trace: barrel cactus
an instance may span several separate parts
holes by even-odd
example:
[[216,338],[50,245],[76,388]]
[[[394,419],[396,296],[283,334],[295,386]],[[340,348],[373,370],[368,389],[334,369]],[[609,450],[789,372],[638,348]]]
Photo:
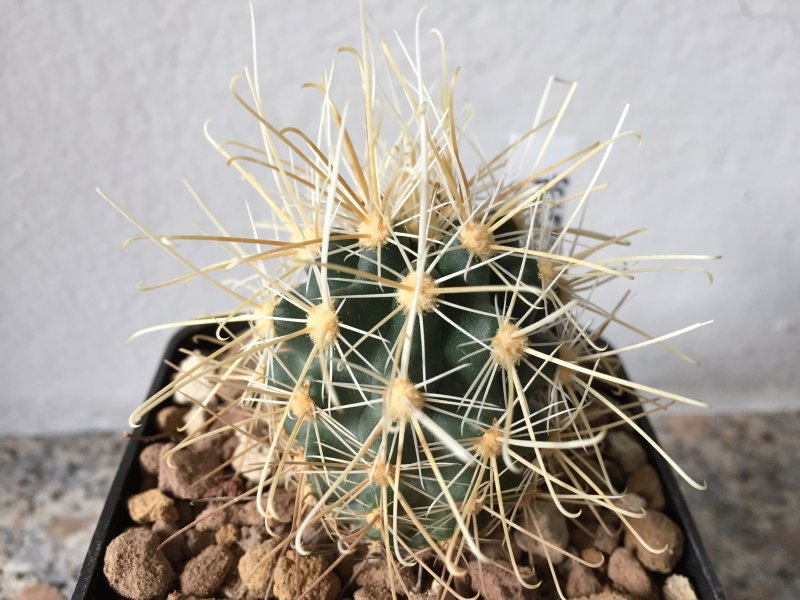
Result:
[[[366,34],[361,51],[343,49],[355,57],[363,82],[360,145],[351,134],[352,110],[335,105],[328,76],[310,86],[322,93],[324,110],[316,139],[296,129],[276,127],[265,115],[255,77],[246,75],[253,100],[240,95],[241,77],[231,84],[235,98],[258,122],[262,145],[210,141],[252,187],[273,216],[253,223],[254,235],[233,235],[214,219],[219,233],[172,236],[153,233],[134,219],[148,237],[191,269],[176,281],[206,278],[232,295],[235,309],[196,321],[218,324],[218,350],[189,367],[134,414],[132,420],[203,378],[206,391],[193,402],[210,410],[181,445],[233,430],[261,453],[252,491],[267,522],[276,515],[276,494],[287,484],[307,491],[310,501],[296,507],[291,532],[274,551],[293,545],[299,553],[312,551],[315,530],[337,540],[342,551],[367,543],[380,547],[392,569],[420,563],[446,592],[469,560],[489,561],[487,547],[502,548],[522,584],[535,586],[513,549],[522,539],[541,546],[550,567],[558,554],[587,562],[552,544],[537,526],[538,504],[570,517],[608,510],[628,525],[638,511],[622,502],[606,471],[599,448],[609,429],[630,426],[661,452],[625,410],[632,404],[657,406],[657,398],[699,404],[687,398],[631,382],[619,371],[618,354],[631,348],[665,342],[671,335],[651,337],[591,301],[596,286],[620,278],[630,279],[642,257],[600,258],[606,250],[628,245],[631,234],[605,235],[583,228],[583,211],[614,143],[637,134],[621,131],[624,113],[612,135],[552,164],[544,164],[545,151],[560,123],[576,86],[551,79],[533,127],[498,155],[484,160],[469,176],[461,158],[466,141],[455,110],[453,74],[445,76],[438,95],[424,85],[418,56],[404,64],[382,43],[381,49],[396,96],[378,98],[373,43]],[[204,240],[220,244],[229,256],[209,267],[194,266],[173,241]],[[631,347],[612,350],[599,339],[609,322],[620,324],[647,338]],[[586,187],[571,197],[562,184],[578,170],[594,167]],[[528,149],[524,173],[510,173],[509,155]],[[560,85],[565,92],[550,116],[545,111]],[[235,268],[247,271],[239,280],[222,278]],[[628,407],[619,404],[619,392],[628,392]]]

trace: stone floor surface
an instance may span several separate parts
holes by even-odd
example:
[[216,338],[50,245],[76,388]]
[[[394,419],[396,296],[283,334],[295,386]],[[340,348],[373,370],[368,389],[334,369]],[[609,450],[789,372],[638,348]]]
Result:
[[[729,600],[800,600],[800,572],[797,561],[800,556],[800,412],[750,415],[666,415],[653,418],[663,446],[692,476],[708,482],[708,490],[702,493],[684,485],[684,492]],[[37,583],[53,586],[45,595],[25,593],[24,600],[50,600],[70,597],[98,517],[125,443],[122,433],[95,433],[49,437],[0,437],[0,600],[19,600],[26,589]]]

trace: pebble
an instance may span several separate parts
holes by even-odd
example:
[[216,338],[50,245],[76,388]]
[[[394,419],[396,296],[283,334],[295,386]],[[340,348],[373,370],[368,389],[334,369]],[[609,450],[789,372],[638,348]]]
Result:
[[630,600],[630,597],[627,595],[610,589],[606,589],[598,593],[588,596],[584,596],[577,598],[571,600]]
[[171,446],[166,443],[153,443],[144,447],[139,455],[139,464],[143,472],[149,475],[157,476],[161,465],[161,457]]
[[178,518],[178,512],[173,500],[165,495],[159,489],[151,489],[129,497],[127,502],[129,514],[132,520],[139,524],[151,524],[157,522],[162,522],[168,524],[173,524],[177,522]]
[[662,590],[664,600],[697,600],[697,597],[691,584],[685,576],[674,574],[666,578]]
[[[392,593],[388,566],[385,560],[374,560],[366,559],[359,562],[353,569],[354,579],[359,588],[354,595],[354,600],[367,600],[371,598],[392,598]],[[416,577],[412,569],[404,567],[400,571],[399,577],[395,572],[393,579],[396,593],[401,596],[415,587]]]
[[603,526],[602,524],[598,523],[595,533],[594,540],[594,547],[604,553],[609,555],[620,545],[621,531],[619,528],[610,528],[609,525]]
[[163,553],[158,549],[159,539],[155,534],[143,527],[136,527],[127,530],[112,540],[106,550],[103,571],[111,587],[123,597],[132,600],[150,600],[166,594],[170,589],[174,576],[173,569]]
[[190,560],[184,568],[180,576],[181,589],[183,593],[199,596],[212,596],[219,589],[235,562],[232,554],[222,546],[212,545],[204,549],[201,553]]
[[483,563],[473,559],[468,566],[472,591],[480,594],[485,598],[495,598],[505,600],[526,600],[534,597],[529,590],[523,587],[517,579],[508,561],[496,560],[492,562]]
[[195,528],[199,531],[208,532],[215,532],[223,526],[231,521],[232,517],[232,507],[222,508],[225,503],[211,502],[197,515]]
[[621,547],[615,550],[610,556],[608,564],[608,577],[615,584],[624,590],[638,597],[646,598],[652,594],[653,590],[652,584],[649,577],[640,563],[627,548]]
[[270,539],[248,550],[240,559],[237,567],[240,577],[250,593],[262,597],[266,596],[268,586],[277,562],[277,554],[267,557],[277,546],[276,540]]
[[593,569],[577,562],[569,572],[566,583],[566,593],[569,598],[590,595],[601,591],[602,587]]
[[232,524],[228,523],[218,529],[215,535],[215,540],[218,545],[223,546],[227,546],[235,544],[240,538],[239,528]]
[[665,504],[665,500],[661,483],[656,469],[652,466],[648,464],[644,464],[631,473],[626,483],[627,491],[631,493],[636,494],[645,500],[647,508],[663,511]]
[[[552,544],[557,548],[565,548],[569,540],[569,533],[566,518],[552,502],[542,501],[534,503],[531,511],[525,511],[523,527],[527,530]],[[520,549],[542,557],[549,556],[553,564],[559,564],[564,560],[564,555],[551,547],[545,547],[542,543],[516,530],[514,536],[514,541]]]
[[168,406],[157,412],[156,421],[158,430],[163,433],[175,433],[184,423],[184,419],[187,412],[187,408],[179,406]]
[[158,488],[163,491],[175,497],[184,499],[199,498],[214,485],[213,479],[203,477],[220,465],[219,454],[210,448],[198,450],[190,446],[175,453],[172,459],[174,467],[164,462],[159,470],[158,477]]
[[652,553],[638,541],[631,531],[626,531],[625,538],[625,547],[634,550],[636,557],[648,570],[659,573],[671,573],[673,569],[682,556],[684,540],[683,534],[679,527],[668,517],[659,511],[653,510],[648,510],[643,518],[631,520],[631,525],[645,542],[653,548],[658,549],[667,547],[666,551],[659,553]]
[[646,463],[647,459],[647,455],[641,444],[630,434],[624,431],[612,431],[607,434],[607,439],[606,452],[608,456],[618,463],[626,475],[633,473],[637,468]]
[[279,600],[295,600],[302,595],[308,600],[336,600],[341,590],[341,583],[335,573],[329,572],[320,582],[315,582],[331,564],[321,555],[313,555],[303,556],[290,549],[277,562],[275,567],[273,593]]

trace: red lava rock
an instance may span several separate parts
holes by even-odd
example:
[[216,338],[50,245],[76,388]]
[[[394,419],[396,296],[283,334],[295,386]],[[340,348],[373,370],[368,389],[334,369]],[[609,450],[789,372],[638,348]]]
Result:
[[25,588],[17,599],[18,600],[63,600],[63,595],[58,590],[47,583],[37,583]]
[[185,593],[200,596],[211,596],[217,591],[224,581],[234,564],[234,557],[226,548],[216,545],[211,545],[203,550],[199,555],[191,559],[186,565],[180,576],[181,591]]
[[130,528],[113,539],[106,549],[103,571],[111,587],[122,596],[131,600],[150,600],[167,593],[174,578],[173,569],[163,553],[157,549],[159,538],[146,528]]
[[624,590],[638,597],[645,598],[651,595],[653,591],[653,587],[649,577],[640,563],[627,548],[620,547],[615,550],[609,558],[608,569],[608,577],[615,584]]
[[570,598],[574,597],[594,594],[601,591],[602,587],[593,569],[589,568],[579,563],[573,566],[569,572],[566,583],[566,595]]
[[158,477],[158,488],[163,491],[176,497],[186,499],[203,497],[206,491],[214,485],[210,479],[203,477],[220,465],[219,455],[212,449],[197,450],[190,446],[177,452],[173,457],[173,467],[165,462],[160,467]]
[[331,564],[324,557],[319,555],[302,556],[290,550],[280,557],[275,566],[273,593],[279,600],[295,600],[301,595],[305,593],[308,600],[336,600],[341,590],[341,583],[335,573],[330,572],[318,582],[315,582]]
[[143,448],[139,456],[139,464],[143,472],[149,475],[157,476],[161,465],[161,457],[171,446],[166,443],[152,443]]
[[626,483],[626,487],[628,492],[636,494],[645,500],[648,509],[663,510],[665,505],[665,500],[661,483],[657,472],[655,468],[648,464],[644,464],[632,472]]
[[684,535],[678,526],[664,514],[655,510],[647,510],[645,516],[639,519],[631,520],[631,525],[646,543],[656,549],[667,547],[666,551],[659,553],[652,553],[638,541],[631,531],[626,531],[625,538],[625,547],[634,550],[636,557],[648,570],[660,573],[670,574],[682,555],[684,542]]
[[495,598],[503,600],[527,600],[535,597],[530,590],[525,589],[518,581],[510,563],[506,561],[497,560],[493,562],[483,563],[473,559],[468,566],[472,591],[481,594],[485,598]]

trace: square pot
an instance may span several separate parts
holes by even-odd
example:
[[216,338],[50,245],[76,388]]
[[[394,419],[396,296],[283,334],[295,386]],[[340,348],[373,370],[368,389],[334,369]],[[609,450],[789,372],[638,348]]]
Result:
[[[104,551],[111,540],[133,524],[128,515],[126,499],[140,490],[141,477],[137,458],[144,445],[141,437],[157,433],[155,415],[151,412],[146,415],[139,426],[132,433],[132,437],[126,447],[93,536],[71,600],[107,600],[119,597],[109,586],[103,573],[103,563]],[[663,512],[681,528],[685,536],[684,554],[674,571],[689,578],[700,600],[725,600],[725,596],[713,566],[705,549],[674,474],[664,459],[650,448],[646,447],[650,463],[657,469],[663,487],[666,504]],[[205,346],[198,336],[214,336],[214,326],[200,326],[181,329],[169,341],[147,396],[153,395],[170,382],[173,372],[166,361],[176,364],[182,359],[180,348],[204,350]],[[637,422],[647,434],[658,441],[648,419],[642,418]]]

